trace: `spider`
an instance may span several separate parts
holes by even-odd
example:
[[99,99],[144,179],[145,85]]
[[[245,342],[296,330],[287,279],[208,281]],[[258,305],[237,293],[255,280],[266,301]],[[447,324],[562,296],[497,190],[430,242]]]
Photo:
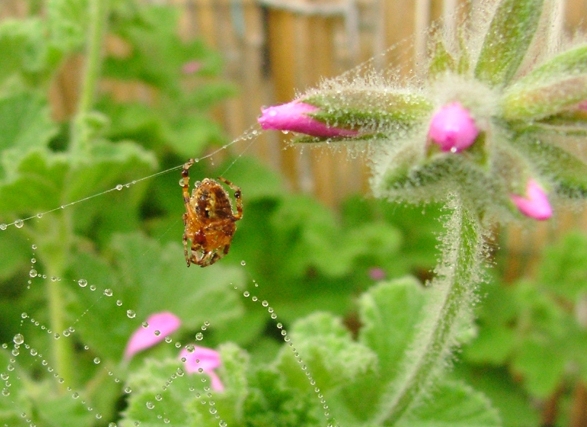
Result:
[[[216,180],[208,178],[196,182],[190,197],[189,188],[189,168],[195,163],[194,159],[183,165],[181,185],[186,212],[182,215],[185,227],[183,237],[184,254],[188,267],[192,264],[196,264],[203,268],[213,264],[228,253],[233,236],[236,230],[236,222],[242,218],[243,212],[243,206],[240,188],[224,178],[220,177],[217,179],[233,189],[236,203],[236,213],[234,213],[228,193]],[[192,242],[188,250],[188,240]]]

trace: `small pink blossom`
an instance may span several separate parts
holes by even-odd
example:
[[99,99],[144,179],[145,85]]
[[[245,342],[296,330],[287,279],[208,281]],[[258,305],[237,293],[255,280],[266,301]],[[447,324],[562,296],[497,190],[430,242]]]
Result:
[[193,74],[200,70],[202,68],[202,64],[201,62],[196,60],[192,60],[187,62],[183,64],[182,69],[182,73],[187,74]]
[[431,120],[428,133],[428,138],[438,145],[442,151],[455,153],[463,151],[473,144],[479,132],[474,120],[467,109],[466,109],[458,102],[453,102],[442,107],[434,113]]
[[535,180],[531,179],[527,182],[526,195],[522,196],[514,194],[510,195],[512,200],[522,214],[531,218],[538,220],[546,220],[552,216],[552,208],[548,200],[547,194]]
[[296,132],[318,137],[357,136],[358,132],[354,130],[334,127],[331,127],[324,123],[311,117],[309,114],[319,111],[319,108],[313,105],[299,101],[293,101],[288,103],[269,107],[262,109],[262,114],[258,119],[259,123],[264,130],[270,129]]
[[179,328],[181,324],[181,320],[171,312],[161,312],[150,315],[146,321],[147,327],[142,326],[134,332],[129,341],[125,350],[124,357],[128,360],[132,358],[137,353],[158,343],[164,339]]
[[191,373],[205,373],[210,377],[212,389],[216,391],[224,391],[224,386],[214,370],[221,365],[221,361],[219,352],[205,347],[193,346],[193,350],[184,347],[181,351],[179,357],[184,363],[186,372]]
[[380,281],[385,279],[386,275],[385,271],[382,268],[376,267],[369,269],[369,277],[374,280],[376,281]]

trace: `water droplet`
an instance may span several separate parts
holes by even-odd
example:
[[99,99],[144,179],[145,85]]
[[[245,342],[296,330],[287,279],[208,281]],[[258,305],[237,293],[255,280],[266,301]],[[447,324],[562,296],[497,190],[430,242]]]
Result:
[[195,339],[198,341],[202,341],[204,337],[204,335],[200,332],[198,332],[197,334],[196,332]]
[[24,221],[21,219],[19,219],[15,221],[14,224],[16,228],[22,228],[24,225]]
[[123,302],[121,300],[117,300],[116,303],[116,305],[120,307],[121,305],[122,307]]
[[128,386],[124,388],[124,392],[128,394],[130,394],[132,391],[131,387],[128,387]]
[[38,276],[38,272],[34,269],[31,269],[29,272],[29,276],[34,278]]
[[269,303],[267,302],[269,301],[263,300],[261,304],[262,304],[263,307],[268,307]]
[[158,401],[160,401],[164,398],[159,394],[158,393],[155,397],[155,399]]
[[246,261],[245,260],[241,260],[240,264],[242,265],[240,266],[245,266],[246,265]]
[[78,281],[78,285],[83,288],[87,286],[87,280],[83,279],[79,279]]
[[42,218],[44,214],[42,213],[38,213],[37,212],[36,217],[40,219]]
[[55,339],[59,339],[60,338],[60,334],[59,333],[55,333],[54,336]]
[[244,291],[243,294],[244,297],[248,297],[250,296],[250,292],[246,291]]
[[131,319],[136,317],[136,313],[132,310],[127,310],[127,312],[126,313],[128,318],[132,318]]
[[21,334],[16,334],[13,338],[13,342],[18,345],[20,345],[24,343],[24,336]]
[[32,244],[31,248],[33,249],[31,250],[36,250],[37,249],[37,245],[36,244]]
[[150,401],[147,401],[146,403],[146,407],[151,410],[155,407],[154,403]]
[[76,399],[79,398],[79,394],[78,392],[74,392],[73,394],[72,392],[72,398]]
[[115,188],[116,190],[121,191],[123,189],[123,185],[121,184],[117,184]]
[[94,364],[100,364],[101,361],[99,357],[95,357],[93,360]]
[[89,288],[91,291],[95,291],[96,290],[96,286],[94,285],[90,285],[90,288]]
[[156,336],[158,336],[162,333],[158,330],[156,330],[152,333]]
[[8,396],[10,395],[10,391],[6,388],[3,388],[2,393],[3,396]]
[[0,230],[4,231],[5,230],[7,229],[7,224],[3,223],[1,224],[0,225]]
[[189,344],[185,347],[186,349],[189,353],[193,353],[195,350],[195,346],[193,344]]

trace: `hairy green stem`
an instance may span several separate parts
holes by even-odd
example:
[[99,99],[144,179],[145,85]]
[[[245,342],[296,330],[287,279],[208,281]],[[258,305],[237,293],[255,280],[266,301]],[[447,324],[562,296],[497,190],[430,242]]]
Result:
[[73,122],[72,145],[73,150],[82,152],[87,148],[90,139],[89,136],[91,132],[88,125],[88,115],[91,111],[93,106],[101,69],[103,39],[106,31],[106,26],[109,0],[89,0],[89,11],[88,18],[89,24],[86,53],[86,59],[82,81],[81,91],[76,115]]
[[419,402],[423,395],[430,394],[432,382],[447,365],[447,360],[456,342],[456,335],[463,322],[470,320],[471,308],[474,297],[474,290],[481,277],[481,265],[483,261],[483,232],[475,213],[468,210],[457,196],[451,196],[448,207],[452,210],[446,225],[446,233],[443,237],[442,257],[436,271],[437,276],[432,283],[432,297],[428,305],[422,312],[424,317],[419,325],[419,330],[405,358],[402,371],[404,374],[396,381],[389,385],[376,419],[376,424],[392,425],[403,416]]

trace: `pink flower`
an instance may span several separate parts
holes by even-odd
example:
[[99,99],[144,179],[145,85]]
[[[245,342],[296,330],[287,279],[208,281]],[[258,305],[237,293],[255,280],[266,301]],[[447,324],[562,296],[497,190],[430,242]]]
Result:
[[381,268],[377,267],[374,267],[369,270],[369,277],[374,280],[376,281],[380,281],[385,279],[386,275],[385,271]]
[[205,373],[210,377],[212,389],[216,391],[223,391],[224,387],[219,377],[213,370],[217,368],[221,365],[221,361],[219,352],[208,348],[196,346],[187,346],[182,349],[179,356],[180,360],[184,362],[185,368],[188,373]]
[[442,151],[455,153],[460,152],[472,145],[479,133],[479,130],[468,110],[463,107],[459,102],[453,102],[442,107],[434,113],[431,120],[428,133],[428,138],[438,145]]
[[531,179],[527,182],[526,195],[522,196],[514,194],[510,196],[512,200],[522,214],[531,218],[538,220],[546,220],[552,216],[552,208],[548,200],[547,195],[540,185],[535,180]]
[[183,64],[182,68],[182,72],[185,74],[193,74],[200,70],[202,67],[202,63],[199,61],[193,60],[187,62]]
[[147,327],[142,326],[134,332],[129,341],[125,350],[124,357],[128,360],[134,356],[134,354],[152,346],[163,340],[172,333],[178,329],[181,324],[181,320],[176,316],[169,312],[153,313],[146,321]]
[[331,127],[324,123],[309,116],[309,114],[319,111],[319,108],[313,105],[299,101],[294,101],[287,103],[262,109],[262,115],[257,119],[263,129],[270,129],[286,131],[292,131],[318,137],[356,136],[358,132],[354,130],[334,127]]

